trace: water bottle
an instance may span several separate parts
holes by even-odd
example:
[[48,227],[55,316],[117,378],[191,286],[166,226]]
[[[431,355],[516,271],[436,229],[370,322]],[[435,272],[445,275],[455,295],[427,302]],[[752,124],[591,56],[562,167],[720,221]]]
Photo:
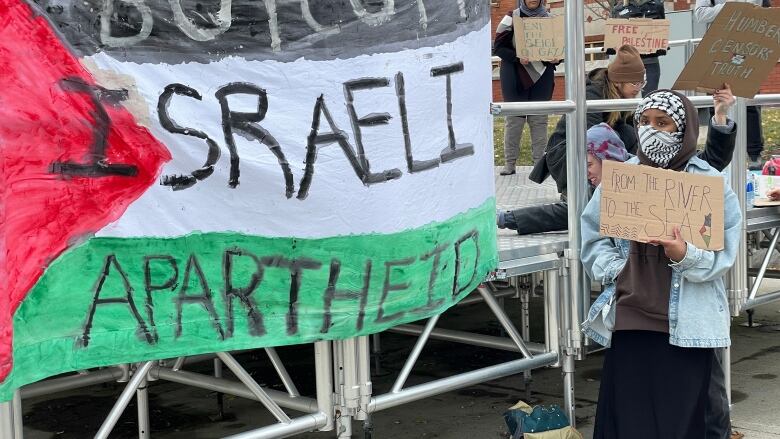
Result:
[[755,189],[755,182],[753,173],[748,173],[747,179],[746,192],[746,208],[750,208],[754,207]]

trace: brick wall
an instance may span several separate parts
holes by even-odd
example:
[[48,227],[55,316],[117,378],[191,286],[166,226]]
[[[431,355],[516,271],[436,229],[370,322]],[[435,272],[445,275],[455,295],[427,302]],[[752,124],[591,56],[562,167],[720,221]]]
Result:
[[[498,23],[508,11],[514,9],[517,0],[495,0],[492,8],[491,15],[492,23],[494,32]],[[780,93],[780,62],[773,70],[761,88],[761,93]],[[667,10],[685,10],[692,9],[696,0],[677,0],[671,1],[667,0]],[[560,100],[564,99],[565,93],[565,82],[563,76],[556,76],[553,100]],[[503,100],[498,80],[493,80],[493,98],[494,102],[499,102]],[[563,1],[555,1],[551,2],[548,0],[548,6],[555,8],[559,8],[563,6]],[[588,42],[596,40],[600,41],[600,37],[586,36],[586,41]],[[774,7],[780,7],[780,0],[771,0]],[[586,3],[591,3],[595,0],[586,0]]]

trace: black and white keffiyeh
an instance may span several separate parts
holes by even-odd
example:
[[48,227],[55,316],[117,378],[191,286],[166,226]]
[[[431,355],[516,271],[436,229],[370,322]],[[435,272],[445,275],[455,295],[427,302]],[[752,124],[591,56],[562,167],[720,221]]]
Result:
[[639,127],[639,141],[640,147],[645,156],[661,168],[666,168],[671,160],[682,149],[683,132],[670,133],[657,130],[649,125],[644,125]]
[[639,123],[641,114],[648,109],[658,109],[668,114],[676,124],[677,128],[677,132],[681,133],[685,131],[686,122],[685,109],[683,102],[677,95],[667,91],[660,91],[651,94],[643,99],[638,106],[635,112],[634,119],[635,123]]
[[657,109],[666,113],[675,123],[677,131],[673,133],[658,130],[648,125],[639,126],[639,144],[642,151],[652,162],[663,168],[667,167],[672,158],[681,150],[686,124],[685,108],[681,98],[670,92],[664,91],[654,93],[644,98],[636,110],[634,117],[635,123],[640,123],[642,113],[649,109]]

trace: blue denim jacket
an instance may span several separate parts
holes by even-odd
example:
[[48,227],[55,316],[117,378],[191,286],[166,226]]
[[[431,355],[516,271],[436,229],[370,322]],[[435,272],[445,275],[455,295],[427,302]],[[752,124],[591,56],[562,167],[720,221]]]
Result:
[[[699,249],[689,242],[684,260],[671,264],[673,274],[670,287],[669,316],[670,344],[683,347],[725,347],[730,345],[730,316],[723,276],[732,266],[735,260],[739,241],[742,237],[742,223],[741,210],[736,196],[724,179],[725,234],[724,249],[718,252]],[[598,187],[582,215],[582,240],[581,259],[590,278],[601,283],[606,288],[592,305],[586,320],[582,326],[583,332],[601,345],[609,346],[615,319],[615,281],[628,259],[629,241],[600,236],[599,229],[601,191]],[[686,172],[709,175],[721,175],[698,157],[692,157],[686,167]],[[638,163],[638,158],[632,158],[626,163]]]

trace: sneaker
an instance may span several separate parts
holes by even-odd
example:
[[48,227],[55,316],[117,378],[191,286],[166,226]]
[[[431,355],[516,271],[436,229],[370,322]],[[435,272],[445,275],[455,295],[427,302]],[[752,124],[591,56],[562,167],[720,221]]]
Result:
[[506,228],[505,219],[506,212],[504,211],[499,211],[496,213],[496,217],[497,227],[501,229],[502,229]]
[[508,175],[512,175],[516,173],[516,171],[515,162],[507,162],[504,166],[504,168],[500,171],[500,175],[504,176]]
[[754,171],[755,170],[762,170],[763,166],[763,164],[760,158],[761,157],[750,157],[748,163],[748,170]]

